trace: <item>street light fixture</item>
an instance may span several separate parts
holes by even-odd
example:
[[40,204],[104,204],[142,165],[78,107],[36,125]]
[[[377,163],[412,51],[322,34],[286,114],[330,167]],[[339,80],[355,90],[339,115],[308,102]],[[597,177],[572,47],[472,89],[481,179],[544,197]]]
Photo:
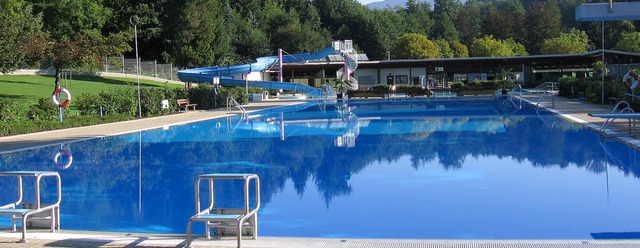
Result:
[[135,45],[136,63],[137,83],[138,108],[138,117],[141,118],[141,107],[140,86],[140,66],[138,54],[137,32],[137,26],[139,23],[139,18],[135,15],[130,17],[130,22],[134,27],[134,41]]

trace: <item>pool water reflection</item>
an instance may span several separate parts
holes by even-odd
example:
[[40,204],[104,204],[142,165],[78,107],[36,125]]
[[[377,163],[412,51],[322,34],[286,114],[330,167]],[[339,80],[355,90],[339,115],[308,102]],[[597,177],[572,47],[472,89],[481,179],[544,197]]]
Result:
[[[585,239],[602,232],[620,233],[640,231],[639,152],[613,140],[601,141],[598,134],[531,106],[518,106],[506,98],[463,98],[450,100],[352,101],[342,104],[315,102],[253,113],[246,118],[224,118],[117,136],[0,155],[0,171],[17,170],[58,170],[63,178],[62,229],[138,232],[184,233],[187,220],[194,212],[194,185],[197,175],[207,173],[257,173],[261,178],[262,206],[259,217],[261,235],[277,236],[368,238],[485,239]],[[222,197],[216,200],[231,205],[239,204],[240,186],[231,184],[216,188]],[[0,181],[8,189],[0,192],[0,204],[14,197],[15,186]],[[56,164],[52,161],[62,149],[73,154],[72,164],[67,166],[67,156],[59,156]]]

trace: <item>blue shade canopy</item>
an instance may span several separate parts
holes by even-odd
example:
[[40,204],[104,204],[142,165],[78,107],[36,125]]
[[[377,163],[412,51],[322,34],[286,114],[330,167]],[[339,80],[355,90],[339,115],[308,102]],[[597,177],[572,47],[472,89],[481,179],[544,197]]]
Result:
[[640,20],[640,12],[637,11],[640,9],[640,2],[619,2],[617,3],[597,3],[583,4],[577,7],[575,13],[577,21],[608,21],[631,20]]

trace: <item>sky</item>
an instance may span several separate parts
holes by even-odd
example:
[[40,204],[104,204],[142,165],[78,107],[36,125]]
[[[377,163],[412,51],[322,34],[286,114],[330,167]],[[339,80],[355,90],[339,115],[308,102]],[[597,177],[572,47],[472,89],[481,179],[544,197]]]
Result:
[[380,2],[384,0],[358,0],[358,2],[362,3],[364,5],[374,2]]

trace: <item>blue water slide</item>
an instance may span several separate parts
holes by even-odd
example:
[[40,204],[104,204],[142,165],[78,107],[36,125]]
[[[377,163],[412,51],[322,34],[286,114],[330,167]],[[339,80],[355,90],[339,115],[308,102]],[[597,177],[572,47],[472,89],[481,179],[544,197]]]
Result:
[[[202,82],[213,82],[213,78],[220,78],[220,83],[225,86],[244,86],[248,83],[248,86],[272,89],[297,90],[305,92],[308,96],[313,97],[319,96],[323,93],[321,89],[298,83],[286,82],[264,81],[247,81],[240,79],[234,79],[232,75],[236,75],[254,72],[261,72],[266,70],[273,66],[273,64],[278,62],[278,56],[258,57],[254,63],[229,66],[220,66],[197,68],[182,70],[178,71],[178,76],[181,81],[201,83]],[[283,55],[282,63],[302,62],[324,58],[331,54],[337,53],[333,47],[328,47],[316,53],[305,53],[289,55]]]

